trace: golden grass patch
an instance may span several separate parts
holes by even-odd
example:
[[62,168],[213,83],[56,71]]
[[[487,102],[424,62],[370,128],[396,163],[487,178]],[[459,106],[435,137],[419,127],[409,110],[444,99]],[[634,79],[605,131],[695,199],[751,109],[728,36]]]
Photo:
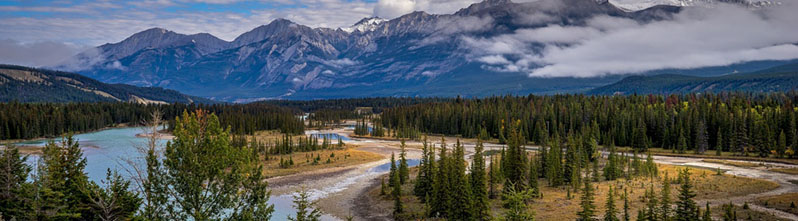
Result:
[[713,159],[705,159],[701,162],[714,163],[728,165],[732,166],[748,168],[752,168],[762,166],[764,164],[747,162],[735,161],[723,160]]
[[798,168],[773,168],[769,170],[771,171],[783,173],[794,175],[798,175]]
[[[323,150],[308,152],[297,152],[292,154],[278,155],[270,155],[270,160],[264,160],[264,175],[267,177],[275,177],[328,168],[351,166],[380,160],[384,157],[379,154],[358,150],[354,148],[348,148],[339,150]],[[295,165],[285,168],[280,167],[280,159],[286,160],[292,159]],[[314,163],[314,159],[318,156],[319,159],[317,163]]]
[[781,195],[762,197],[756,199],[755,203],[762,206],[775,209],[786,212],[798,215],[798,199],[798,193],[786,193]]

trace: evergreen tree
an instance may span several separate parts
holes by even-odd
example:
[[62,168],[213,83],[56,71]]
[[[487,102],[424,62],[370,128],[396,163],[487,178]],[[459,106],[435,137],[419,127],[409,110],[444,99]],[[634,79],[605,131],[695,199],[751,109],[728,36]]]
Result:
[[434,171],[434,151],[430,147],[427,142],[427,138],[425,136],[422,142],[423,147],[422,150],[422,156],[418,168],[418,172],[414,186],[414,195],[420,199],[424,202],[427,195],[431,194],[431,190],[433,181]]
[[647,156],[645,164],[645,172],[646,176],[651,177],[657,177],[658,175],[658,169],[656,164],[653,159],[653,157],[650,151],[647,154]]
[[530,159],[529,166],[528,182],[527,183],[529,188],[534,192],[536,196],[540,196],[540,191],[538,181],[539,178],[538,173],[538,167],[539,165],[537,160],[533,157],[531,161]]
[[630,209],[628,197],[628,192],[625,188],[624,190],[623,199],[624,203],[623,208],[623,221],[630,221],[630,215],[629,211]]
[[687,147],[687,141],[683,133],[679,133],[678,141],[676,150],[677,149],[679,153],[686,153]]
[[716,152],[716,156],[720,156],[722,152],[723,148],[723,136],[720,130],[718,130],[716,142],[716,146],[715,148]]
[[209,114],[203,111],[198,111],[191,114],[184,112],[182,117],[176,118],[172,133],[175,138],[166,145],[163,162],[165,172],[164,181],[169,197],[168,202],[164,206],[170,215],[169,219],[190,219],[197,220],[220,219],[251,219],[262,220],[269,219],[274,210],[273,206],[268,204],[270,192],[267,188],[268,184],[262,174],[263,167],[260,163],[260,158],[256,151],[246,146],[236,147],[231,144],[230,128],[224,130],[215,114]]
[[706,124],[702,119],[698,124],[696,128],[695,142],[696,148],[696,153],[698,154],[702,154],[707,150],[708,144],[708,136],[707,131]]
[[392,187],[393,187],[395,182],[394,181],[394,177],[400,177],[398,176],[394,176],[395,174],[399,175],[398,174],[395,157],[394,153],[392,153],[391,158],[391,160],[389,172],[389,178],[388,182],[391,188]]
[[391,186],[393,187],[392,192],[392,197],[394,200],[394,209],[393,214],[395,218],[398,218],[404,211],[404,210],[401,199],[401,190],[400,175],[397,173],[393,173],[392,176],[393,176],[391,180],[392,180]]
[[487,187],[485,166],[485,162],[483,154],[483,145],[481,139],[479,139],[475,147],[475,152],[472,158],[471,170],[471,193],[473,201],[473,212],[471,212],[474,220],[490,220],[489,196]]
[[778,142],[776,146],[776,152],[778,157],[783,157],[786,151],[786,136],[784,132],[785,131],[781,131],[778,138]]
[[54,218],[66,220],[77,219],[84,219],[95,216],[91,212],[88,207],[89,200],[87,195],[82,190],[85,186],[89,185],[88,177],[84,171],[86,163],[86,159],[84,158],[78,142],[70,134],[63,138],[59,145],[52,141],[44,147],[42,156],[44,170],[42,175],[44,180],[49,182],[42,183],[50,190],[63,197],[63,205],[66,206],[57,213]]
[[610,186],[608,192],[605,209],[604,221],[619,221],[618,217],[617,219],[617,214],[618,212],[615,205],[613,190],[612,186]]
[[450,178],[451,163],[447,152],[448,152],[445,142],[442,137],[442,139],[438,161],[437,173],[435,176],[435,181],[433,185],[433,201],[429,203],[431,206],[431,212],[430,216],[437,217],[448,217],[447,213],[449,210],[448,206],[452,204],[452,191],[453,191]]
[[400,142],[400,149],[401,147],[399,166],[398,171],[400,179],[400,184],[405,184],[409,178],[409,171],[406,156],[406,147],[404,139],[403,138]]
[[27,156],[22,156],[15,145],[7,145],[4,150],[0,150],[0,212],[4,219],[14,220],[12,219],[22,220],[26,219],[29,205],[29,195],[30,183],[25,183],[31,170],[30,166],[26,164]]
[[508,208],[504,216],[504,220],[509,221],[534,221],[534,214],[529,208],[527,202],[533,198],[534,198],[534,194],[530,189],[524,190],[517,190],[521,188],[517,188],[510,186],[507,191],[502,194],[503,201],[507,208]]
[[552,138],[552,145],[549,149],[549,156],[547,156],[546,171],[546,177],[550,186],[559,186],[563,184],[564,180],[564,176],[562,162],[562,150],[560,146],[560,142],[559,138]]
[[622,172],[622,170],[620,167],[620,163],[617,155],[616,150],[614,143],[615,142],[611,142],[608,149],[609,149],[609,153],[607,158],[607,162],[603,170],[604,170],[604,175],[607,180],[614,180],[620,177]]
[[455,220],[468,220],[472,219],[471,209],[472,207],[471,203],[473,202],[472,198],[471,187],[466,175],[466,164],[464,154],[464,149],[459,140],[457,140],[451,160],[451,168],[449,177],[451,180],[451,192],[450,192],[452,199],[451,203],[448,207],[447,218]]
[[665,221],[671,220],[671,193],[670,179],[668,177],[668,173],[666,173],[663,180],[662,189],[660,193],[661,194],[660,199],[659,219]]
[[657,206],[659,205],[657,199],[655,191],[653,185],[650,186],[650,187],[646,189],[645,198],[646,205],[645,212],[645,220],[654,221],[660,220],[659,219],[658,209]]
[[488,176],[489,180],[488,182],[489,188],[489,198],[494,200],[497,196],[496,184],[498,184],[501,180],[499,176],[500,172],[499,168],[500,167],[495,165],[499,163],[495,156],[491,156],[491,159],[490,168],[488,172]]
[[698,208],[693,198],[697,195],[692,191],[693,186],[690,180],[690,176],[689,169],[685,168],[680,175],[681,186],[676,209],[674,219],[680,221],[699,220]]
[[589,179],[584,179],[584,186],[580,202],[581,210],[577,213],[578,217],[577,220],[584,221],[591,220],[595,220],[594,216],[595,214],[594,195],[594,191]]
[[723,205],[724,213],[723,220],[726,221],[735,221],[739,220],[737,218],[736,210],[733,204],[732,203],[728,203]]
[[503,167],[505,181],[504,183],[505,191],[508,191],[507,187],[511,187],[525,189],[526,175],[526,170],[528,167],[526,150],[522,147],[524,140],[517,127],[520,122],[516,123],[511,123],[510,134],[507,143],[508,148],[506,154],[506,159],[501,166]]
[[320,220],[321,215],[320,211],[314,208],[316,202],[310,200],[310,194],[305,186],[300,191],[294,195],[293,203],[294,203],[293,207],[296,211],[295,217],[288,216],[288,220],[295,221],[316,221]]
[[712,219],[711,210],[709,202],[706,202],[705,212],[704,210],[702,221],[712,221]]
[[92,182],[88,187],[82,191],[88,196],[91,213],[94,214],[93,220],[130,220],[139,208],[141,204],[141,200],[136,193],[129,191],[130,182],[124,179],[116,172],[112,173],[110,169],[107,170],[106,179],[102,182],[106,187],[100,187]]

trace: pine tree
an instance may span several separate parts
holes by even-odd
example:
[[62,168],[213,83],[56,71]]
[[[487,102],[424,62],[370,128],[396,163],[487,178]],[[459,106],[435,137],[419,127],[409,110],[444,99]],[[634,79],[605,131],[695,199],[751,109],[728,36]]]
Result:
[[706,202],[705,211],[704,210],[702,221],[712,221],[711,209],[710,206],[709,202]]
[[287,216],[288,220],[295,221],[316,221],[320,220],[321,215],[320,211],[314,208],[316,202],[310,200],[310,194],[306,187],[302,187],[302,189],[298,193],[294,194],[293,205],[297,212],[296,211],[295,217]]
[[521,188],[517,188],[510,186],[502,195],[504,203],[508,208],[504,216],[504,220],[509,221],[534,221],[534,214],[531,210],[530,212],[527,202],[533,198],[534,198],[534,194],[530,189],[524,190],[517,190]]
[[505,182],[504,186],[506,192],[507,187],[511,187],[525,189],[526,175],[526,170],[529,166],[526,162],[527,158],[526,150],[522,146],[525,139],[521,135],[517,128],[520,121],[516,123],[511,123],[510,134],[507,143],[508,148],[506,154],[507,160],[503,162],[502,166],[504,173]]
[[696,152],[698,154],[702,154],[707,150],[708,144],[708,138],[706,124],[702,119],[698,124],[696,128],[696,134],[695,138]]
[[529,188],[534,192],[536,196],[540,196],[540,193],[538,181],[539,178],[538,173],[538,167],[539,165],[537,160],[533,157],[529,164],[529,168],[528,181],[527,183]]
[[404,139],[403,138],[400,142],[400,149],[401,147],[399,166],[398,171],[400,179],[400,184],[405,184],[409,178],[409,171],[406,156],[406,147]]
[[696,195],[692,189],[693,187],[690,181],[690,176],[689,169],[685,168],[680,175],[681,186],[677,204],[677,208],[675,212],[675,217],[674,217],[677,221],[681,221],[698,220],[699,217],[697,213],[698,209],[697,205],[693,199]]
[[471,193],[473,201],[473,211],[470,213],[473,215],[473,219],[478,220],[490,220],[490,214],[488,190],[486,184],[486,179],[485,162],[483,154],[483,145],[481,139],[479,139],[475,147],[475,152],[472,158],[471,171]]
[[786,136],[784,132],[785,131],[781,131],[778,138],[778,142],[776,146],[776,152],[778,157],[783,157],[786,151]]
[[395,157],[394,153],[392,153],[391,158],[389,173],[389,178],[388,182],[391,188],[394,184],[394,177],[400,177],[398,176],[394,176],[395,174],[398,175],[397,167],[396,164]]
[[488,181],[489,189],[488,191],[490,199],[494,199],[498,196],[497,195],[496,185],[499,181],[500,180],[498,176],[499,170],[497,166],[498,162],[495,156],[491,156],[491,159],[490,168],[488,172]]
[[604,221],[619,221],[618,217],[617,219],[617,214],[618,212],[615,206],[614,194],[613,193],[613,188],[614,187],[610,186],[608,192],[605,209]]
[[732,203],[728,203],[723,205],[724,213],[723,220],[726,221],[735,221],[739,220],[737,218],[736,210],[733,204]]
[[630,215],[629,211],[630,209],[628,197],[628,192],[625,188],[624,190],[623,199],[624,203],[623,208],[623,221],[630,221]]
[[425,199],[428,194],[431,194],[431,191],[434,173],[434,151],[430,147],[427,142],[427,138],[425,136],[422,142],[423,147],[422,150],[422,156],[418,168],[418,172],[414,186],[413,192],[415,196],[422,200],[422,202],[426,202]]
[[448,217],[447,213],[449,210],[448,206],[451,205],[452,199],[452,189],[450,177],[451,163],[447,152],[448,152],[445,142],[442,137],[441,146],[437,166],[438,164],[437,172],[433,186],[433,201],[429,203],[432,207],[430,216],[443,218]]
[[653,221],[659,220],[658,208],[656,207],[659,205],[657,199],[655,191],[653,185],[650,186],[650,187],[646,189],[645,199],[646,205],[645,216],[646,214],[646,220]]
[[29,157],[21,155],[18,148],[13,145],[7,145],[5,149],[0,150],[0,212],[4,219],[14,220],[12,219],[21,220],[26,219],[27,212],[29,205],[26,205],[26,202],[30,196],[28,190],[30,186],[26,181],[31,170],[30,166],[25,163]]
[[81,191],[88,196],[90,211],[95,216],[91,219],[98,220],[131,220],[141,204],[141,200],[137,194],[129,190],[130,182],[121,177],[117,172],[112,172],[108,168],[104,183],[106,187],[101,187],[93,182]]
[[562,164],[562,150],[559,144],[560,142],[559,138],[555,138],[552,139],[552,145],[549,149],[549,156],[547,156],[546,171],[546,177],[550,186],[559,186],[563,184],[564,180],[564,176]]
[[722,134],[720,130],[718,130],[716,142],[716,146],[715,148],[716,152],[716,156],[720,156],[722,152],[723,146],[723,139]]
[[668,177],[668,173],[666,173],[664,177],[663,182],[662,189],[660,193],[661,194],[659,202],[660,202],[659,215],[660,220],[666,221],[671,220],[671,200],[670,196],[671,192],[670,180]]
[[645,174],[649,177],[657,177],[658,175],[658,169],[656,164],[653,159],[653,157],[650,151],[647,154],[647,156],[645,164]]
[[401,199],[401,190],[400,175],[397,173],[393,173],[392,176],[392,181],[391,186],[393,187],[392,192],[392,197],[394,200],[394,209],[393,213],[394,217],[398,219],[399,221],[398,217],[404,212],[404,210]]
[[451,180],[451,195],[452,199],[448,207],[447,218],[455,220],[470,220],[472,216],[471,215],[471,204],[473,201],[471,197],[471,187],[466,175],[466,164],[464,154],[464,148],[458,139],[457,141],[451,159],[451,168],[449,177]]
[[44,170],[42,175],[48,182],[44,183],[47,187],[58,195],[63,196],[63,201],[65,208],[61,209],[57,215],[58,219],[79,219],[82,217],[93,217],[88,207],[88,196],[81,190],[89,184],[88,178],[84,171],[86,163],[86,159],[83,156],[78,142],[74,140],[71,134],[68,135],[58,144],[52,141],[45,146],[42,156]]
[[607,158],[607,162],[603,170],[604,170],[604,175],[607,181],[608,180],[614,180],[620,177],[622,172],[622,168],[621,170],[618,160],[619,161],[614,143],[615,142],[611,142],[608,149],[609,149],[609,153]]
[[578,216],[577,220],[583,221],[594,220],[595,211],[594,198],[594,191],[592,186],[590,183],[590,179],[584,179],[584,187],[582,193],[581,199],[580,201],[581,211],[578,212]]

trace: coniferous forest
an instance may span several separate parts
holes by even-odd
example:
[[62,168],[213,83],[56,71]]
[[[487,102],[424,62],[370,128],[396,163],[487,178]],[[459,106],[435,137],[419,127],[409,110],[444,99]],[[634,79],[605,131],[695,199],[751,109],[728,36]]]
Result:
[[288,109],[264,104],[250,104],[240,105],[218,104],[207,105],[199,104],[188,104],[152,105],[118,102],[120,103],[67,103],[63,104],[45,103],[0,103],[0,140],[17,139],[27,139],[45,137],[55,137],[70,132],[75,133],[86,132],[115,126],[119,124],[138,125],[149,119],[150,114],[158,109],[168,121],[171,129],[175,117],[179,116],[185,111],[205,110],[217,114],[220,121],[223,125],[231,127],[232,134],[250,134],[258,130],[271,130],[278,129],[289,134],[301,134],[304,130],[304,126],[301,120],[295,117],[295,112]]

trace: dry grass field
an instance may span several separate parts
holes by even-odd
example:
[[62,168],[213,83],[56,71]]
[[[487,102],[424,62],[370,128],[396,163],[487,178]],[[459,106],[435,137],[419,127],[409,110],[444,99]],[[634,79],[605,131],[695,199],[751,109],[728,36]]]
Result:
[[[291,154],[281,155],[271,155],[269,160],[264,160],[264,175],[267,177],[273,177],[293,174],[327,168],[343,167],[361,164],[383,159],[383,156],[375,153],[357,150],[355,147],[347,147],[346,149],[334,150],[324,150],[308,152],[299,152]],[[280,159],[286,160],[293,159],[295,165],[285,168],[280,167]],[[313,159],[318,156],[320,160],[315,164]]]
[[755,203],[762,206],[775,209],[786,212],[798,215],[798,199],[798,193],[787,193],[779,195],[763,197],[756,199]]

